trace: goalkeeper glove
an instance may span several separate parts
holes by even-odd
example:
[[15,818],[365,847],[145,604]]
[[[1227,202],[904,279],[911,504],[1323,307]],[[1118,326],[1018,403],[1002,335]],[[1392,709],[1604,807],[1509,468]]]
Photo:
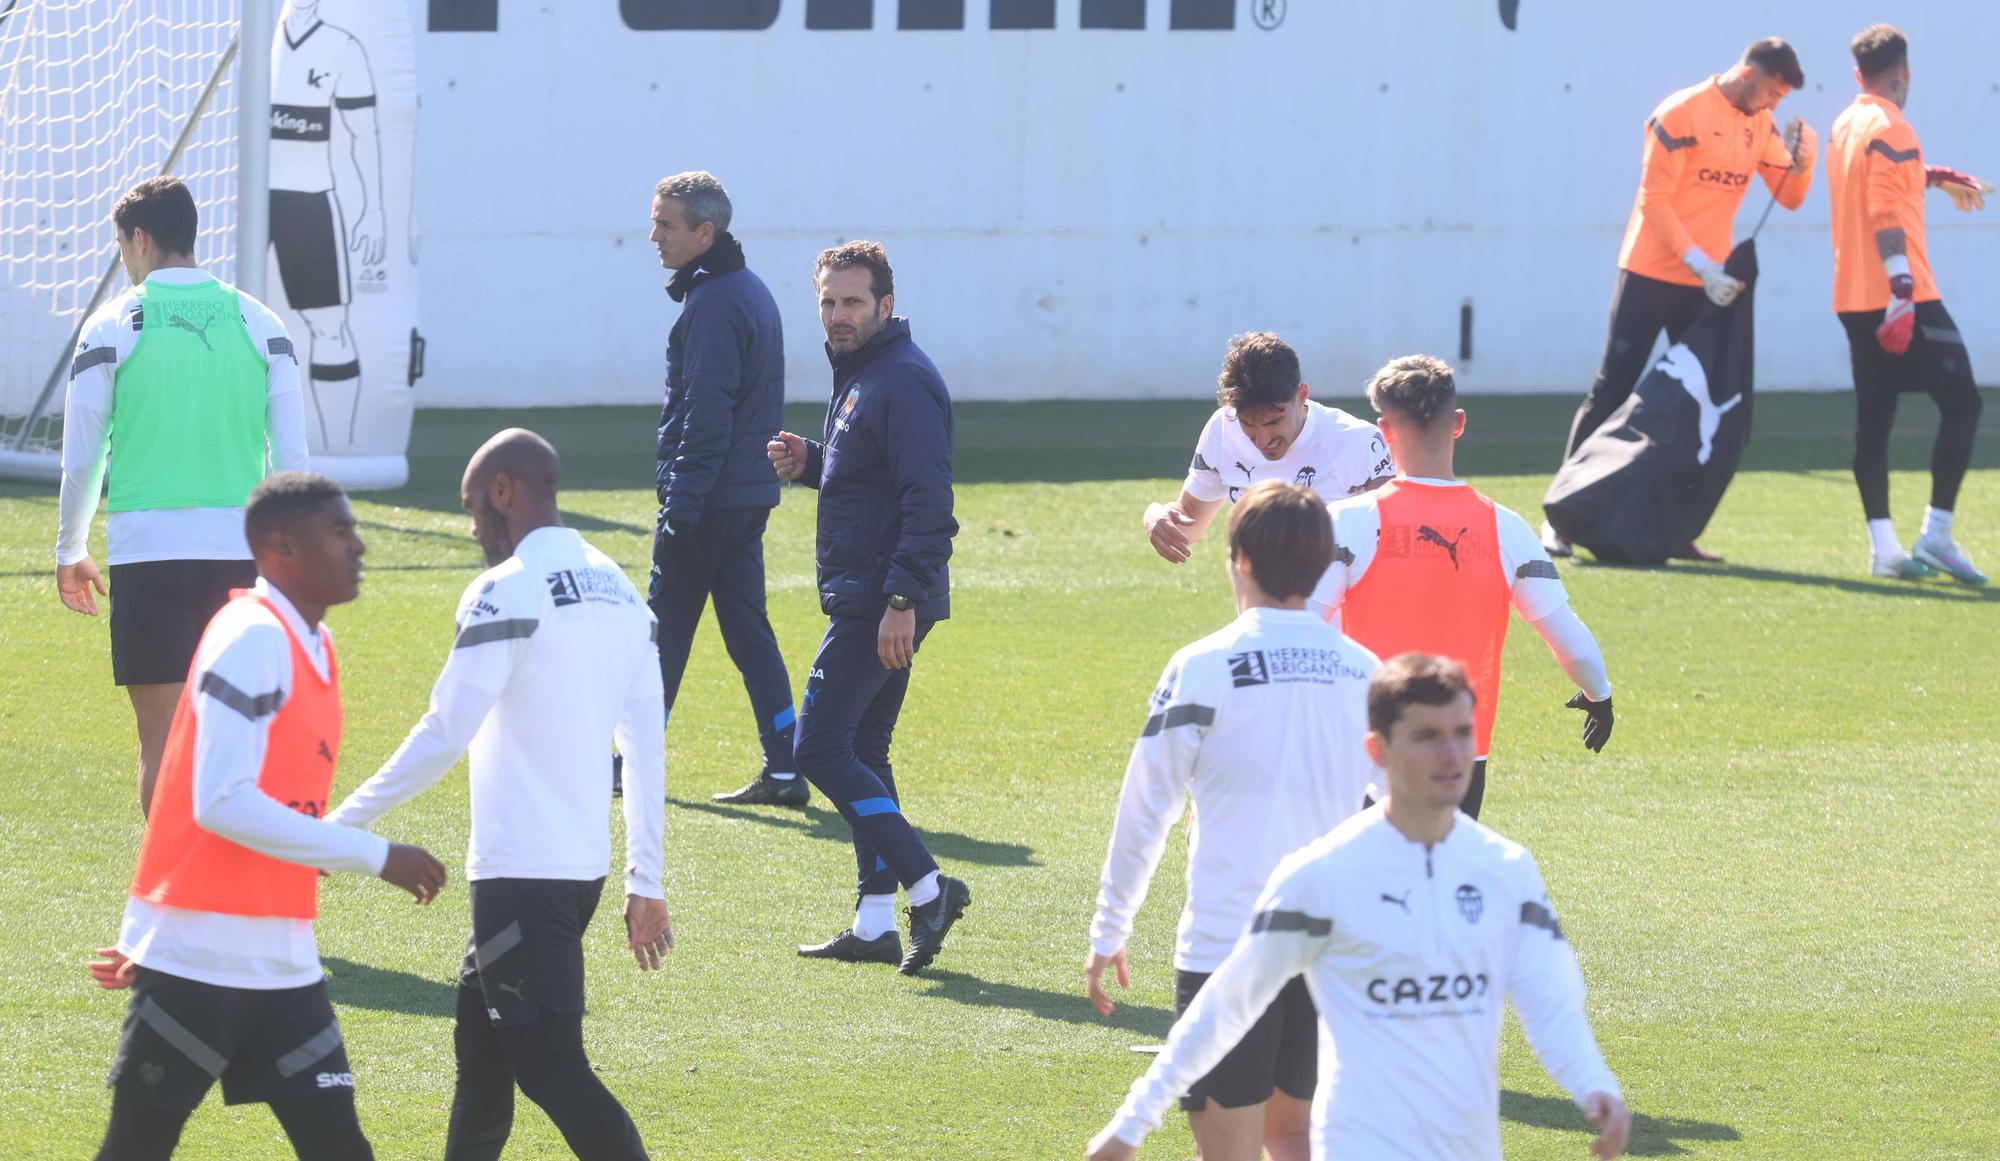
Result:
[[1884,260],[1890,278],[1891,300],[1886,310],[1884,319],[1875,332],[1878,342],[1886,353],[1899,356],[1907,352],[1914,333],[1913,279],[1910,273],[1907,255],[1894,255]]
[[1612,733],[1614,722],[1612,698],[1608,697],[1601,701],[1592,701],[1581,690],[1565,703],[1566,708],[1581,709],[1587,717],[1581,734],[1584,747],[1593,752],[1601,752]]
[[1726,272],[1697,247],[1691,247],[1683,257],[1683,261],[1701,280],[1703,288],[1709,300],[1718,307],[1728,307],[1742,290],[1743,283]]
[[1984,209],[1984,195],[1995,192],[1994,184],[1957,170],[1942,166],[1926,166],[1927,185],[1942,187],[1952,199],[1956,207],[1963,212]]

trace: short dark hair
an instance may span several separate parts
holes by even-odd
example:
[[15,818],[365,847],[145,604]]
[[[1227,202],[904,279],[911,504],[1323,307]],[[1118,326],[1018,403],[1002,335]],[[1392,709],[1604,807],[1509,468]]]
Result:
[[718,233],[728,231],[733,215],[733,207],[725,189],[718,179],[706,171],[691,171],[669,176],[656,183],[655,194],[681,202],[686,226],[693,231],[706,222],[713,222]]
[[877,301],[894,294],[894,279],[893,270],[883,247],[875,242],[858,240],[823,250],[818,256],[814,269],[815,284],[825,271],[851,268],[864,268],[870,272],[871,292]]
[[254,552],[272,532],[295,528],[300,519],[313,513],[326,502],[346,495],[340,484],[329,477],[314,472],[284,471],[265,478],[251,493],[245,508],[245,536]]
[[1368,726],[1371,731],[1387,737],[1409,705],[1445,706],[1462,694],[1477,699],[1463,664],[1444,656],[1407,651],[1384,661],[1371,679],[1367,693]]
[[198,209],[190,191],[181,179],[167,174],[142,181],[119,200],[113,210],[113,221],[121,234],[129,235],[136,229],[143,229],[163,250],[175,255],[192,255],[198,230]]
[[1795,90],[1803,87],[1806,82],[1795,51],[1783,38],[1767,37],[1751,43],[1744,51],[1741,63],[1753,65],[1766,74],[1781,80]]
[[1257,410],[1284,406],[1292,402],[1303,378],[1297,353],[1273,332],[1250,332],[1232,336],[1218,379],[1217,400],[1222,407],[1238,410]]
[[1231,512],[1228,524],[1228,547],[1231,559],[1248,558],[1252,581],[1267,595],[1280,600],[1311,595],[1334,558],[1334,546],[1331,519],[1325,503],[1310,488],[1296,483],[1268,480],[1249,487]]
[[1882,22],[1870,26],[1855,35],[1851,43],[1851,49],[1858,69],[1864,78],[1872,79],[1905,63],[1908,55],[1908,43],[1905,34],[1897,27]]
[[1433,421],[1454,411],[1457,403],[1454,371],[1443,360],[1434,356],[1420,354],[1397,358],[1384,365],[1371,379],[1366,388],[1367,397],[1378,414],[1394,414],[1413,420],[1419,427],[1429,427]]

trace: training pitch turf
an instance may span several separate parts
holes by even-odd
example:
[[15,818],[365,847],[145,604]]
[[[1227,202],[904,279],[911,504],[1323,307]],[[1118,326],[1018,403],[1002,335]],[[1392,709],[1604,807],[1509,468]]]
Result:
[[[1511,641],[1485,820],[1534,849],[1584,968],[1595,1030],[1636,1114],[1632,1153],[1745,1159],[2000,1157],[2000,831],[2000,600],[1948,584],[1871,581],[1847,457],[1847,396],[1761,398],[1753,447],[1705,542],[1730,562],[1647,571],[1563,564],[1575,605],[1603,643],[1617,691],[1618,731],[1602,756],[1583,751],[1561,674],[1535,634],[1517,625]],[[792,947],[838,931],[853,901],[847,827],[817,796],[810,812],[711,807],[708,794],[743,783],[757,762],[749,707],[711,623],[705,622],[670,731],[667,886],[679,947],[662,973],[642,976],[623,949],[615,878],[590,936],[588,1047],[658,1158],[1074,1158],[1113,1110],[1171,1022],[1171,935],[1182,893],[1178,835],[1131,944],[1135,986],[1106,1020],[1080,994],[1085,934],[1125,756],[1167,655],[1231,618],[1217,538],[1178,569],[1152,555],[1136,525],[1144,502],[1172,497],[1205,411],[1201,404],[1074,404],[961,407],[954,613],[922,652],[894,754],[906,811],[975,900],[935,968],[921,977],[795,959]],[[87,952],[114,937],[139,835],[129,707],[110,679],[105,626],[61,609],[52,583],[53,490],[0,486],[0,807],[0,1157],[81,1158],[94,1151],[110,1102],[103,1085],[125,1004],[87,984]],[[624,409],[420,414],[409,489],[356,503],[371,552],[361,601],[335,611],[348,713],[338,796],[373,771],[420,714],[452,636],[453,601],[482,566],[456,497],[463,458],[490,432],[515,422],[542,430],[564,454],[568,520],[645,584],[652,524],[652,412]],[[451,986],[469,925],[462,873],[467,816],[463,768],[379,828],[437,851],[455,878],[429,910],[377,881],[338,876],[324,889],[318,936],[353,1058],[363,1120],[384,1161],[438,1156],[452,1087]],[[1573,403],[1570,399],[1473,399],[1460,470],[1532,520]],[[769,528],[770,607],[796,690],[822,630],[811,577],[813,494],[791,489]],[[1502,1132],[1510,1158],[1584,1157],[1586,1124],[1538,1066],[1511,1020],[1503,1049]],[[182,1157],[289,1158],[270,1115],[211,1099],[189,1126]],[[2000,562],[2000,434],[1988,438],[1962,500],[1961,542],[1990,569]],[[523,1100],[510,1157],[567,1157],[549,1122]],[[1894,463],[1922,467],[1933,409],[1906,403]],[[1900,530],[1913,535],[1927,481],[1909,470],[1893,478]],[[1144,1155],[1185,1158],[1192,1146],[1178,1115]],[[817,432],[814,409],[798,407],[788,425]]]

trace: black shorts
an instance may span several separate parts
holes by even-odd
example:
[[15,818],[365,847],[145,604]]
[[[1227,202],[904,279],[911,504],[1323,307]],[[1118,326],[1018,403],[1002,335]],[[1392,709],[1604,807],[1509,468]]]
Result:
[[[1311,1100],[1316,1085],[1318,1021],[1316,1010],[1302,976],[1291,979],[1242,1039],[1209,1073],[1196,1082],[1179,1101],[1183,1111],[1201,1111],[1211,1097],[1222,1108],[1241,1108],[1269,1100],[1275,1089],[1301,1100]],[[1176,1015],[1184,1013],[1211,974],[1185,971],[1176,971]]]
[[289,307],[299,311],[344,305],[351,300],[344,226],[332,191],[312,192],[270,190],[269,231]]
[[109,573],[109,613],[114,679],[118,686],[185,682],[201,636],[216,613],[229,601],[231,589],[248,588],[257,580],[256,564],[250,560],[173,560],[110,565]]
[[495,1024],[522,1024],[537,1020],[543,1008],[562,1013],[584,1012],[584,962],[582,939],[601,898],[604,878],[589,881],[497,878],[469,882],[474,929],[460,973],[460,986],[481,991],[488,1016]]
[[1874,333],[1885,317],[1885,310],[1842,312],[1838,316],[1849,336],[1852,377],[1859,396],[1924,392],[1935,396],[1976,393],[1975,379],[1962,335],[1942,301],[1932,300],[1915,304],[1913,333],[1909,349],[1899,357],[1883,351]]
[[261,990],[221,987],[139,967],[108,1085],[156,1107],[173,1112],[192,1112],[219,1079],[228,1104],[270,1102],[339,1091],[351,1094],[353,1079],[342,1037],[324,981],[293,989]]

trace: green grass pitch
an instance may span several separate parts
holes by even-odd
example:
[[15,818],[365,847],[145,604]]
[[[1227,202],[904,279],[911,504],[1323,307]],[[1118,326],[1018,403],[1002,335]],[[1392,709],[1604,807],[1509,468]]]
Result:
[[[1585,753],[1561,674],[1533,632],[1515,628],[1485,818],[1536,851],[1584,967],[1595,1030],[1637,1113],[1633,1154],[1747,1159],[2000,1157],[2000,602],[1953,584],[1871,581],[1848,459],[1849,400],[1822,396],[1760,399],[1754,447],[1704,542],[1730,562],[1644,571],[1565,563],[1564,581],[1608,654],[1621,720],[1606,753]],[[925,645],[894,753],[908,813],[976,898],[936,968],[922,977],[795,959],[792,947],[838,931],[853,900],[847,828],[818,798],[810,813],[712,808],[707,795],[743,782],[757,761],[749,706],[711,624],[705,624],[670,733],[667,889],[680,945],[664,972],[642,977],[622,949],[615,885],[590,936],[590,1051],[659,1158],[1073,1158],[1107,1118],[1171,1021],[1171,942],[1183,864],[1175,842],[1131,946],[1136,982],[1113,1018],[1100,1020],[1080,994],[1086,930],[1123,764],[1153,682],[1170,651],[1231,618],[1216,539],[1177,569],[1151,555],[1136,525],[1144,502],[1171,496],[1206,408],[1197,402],[962,406],[954,616]],[[52,585],[53,491],[9,484],[0,500],[0,1158],[89,1157],[109,1109],[104,1085],[124,1002],[87,984],[83,962],[115,933],[138,838],[129,708],[110,680],[105,626],[62,610]],[[369,774],[417,719],[450,642],[453,600],[481,565],[456,498],[463,457],[498,426],[536,426],[565,454],[568,518],[644,584],[652,525],[652,412],[623,409],[421,414],[410,488],[357,503],[371,551],[362,600],[337,610],[348,716],[339,794]],[[355,1064],[364,1123],[385,1160],[438,1156],[452,1087],[450,983],[469,927],[462,879],[467,810],[462,772],[384,821],[383,833],[439,852],[455,880],[427,911],[379,882],[339,876],[325,888],[319,936]],[[1460,470],[1532,519],[1573,400],[1472,399]],[[1503,1049],[1503,1136],[1511,1158],[1582,1158],[1589,1134],[1510,1023]],[[821,633],[811,571],[812,493],[789,490],[767,539],[772,614],[796,689]],[[190,1125],[181,1156],[249,1161],[290,1156],[269,1114],[210,1101]],[[1961,541],[1990,568],[2000,562],[2000,441],[1989,436],[1962,500]],[[522,1101],[510,1157],[567,1157],[548,1121]],[[1920,399],[1905,406],[1894,462],[1921,469],[1934,411]],[[1913,535],[1927,480],[1907,470],[1893,480],[1901,529]],[[1188,1157],[1186,1125],[1176,1117],[1145,1155]],[[816,432],[815,409],[797,407],[788,424]]]

